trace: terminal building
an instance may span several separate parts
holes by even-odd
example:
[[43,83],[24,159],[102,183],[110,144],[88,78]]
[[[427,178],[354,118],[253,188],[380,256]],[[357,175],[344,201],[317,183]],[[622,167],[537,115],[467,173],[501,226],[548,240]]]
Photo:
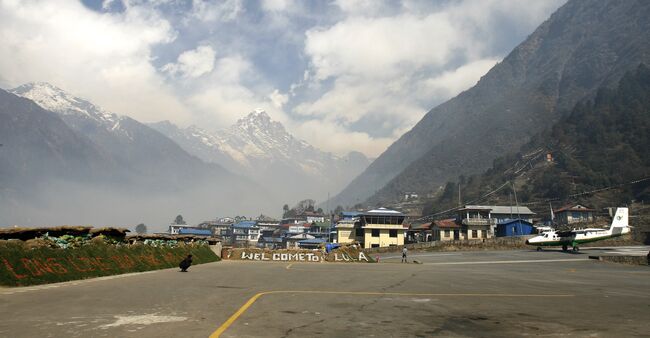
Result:
[[338,243],[342,244],[358,242],[364,248],[385,247],[403,245],[406,230],[403,224],[405,217],[403,213],[397,211],[384,208],[380,208],[364,212],[354,213],[347,212],[343,214],[343,218],[337,223],[336,230],[337,234],[336,238]]

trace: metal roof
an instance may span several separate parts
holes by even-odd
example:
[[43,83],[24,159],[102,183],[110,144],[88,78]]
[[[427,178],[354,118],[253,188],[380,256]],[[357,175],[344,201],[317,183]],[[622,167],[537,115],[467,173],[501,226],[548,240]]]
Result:
[[519,214],[534,215],[535,213],[531,211],[528,207],[522,206],[493,206],[471,205],[467,205],[458,211],[475,210],[480,210],[489,211],[493,214]]
[[241,222],[234,224],[233,227],[238,228],[248,228],[257,227],[256,222],[254,221],[241,221]]
[[379,209],[375,209],[364,212],[363,215],[380,216],[405,216],[404,214],[398,211],[388,209],[384,208],[377,208]]
[[178,233],[181,234],[199,235],[206,236],[211,236],[213,232],[209,229],[199,229],[185,228],[181,228]]
[[532,227],[532,223],[525,220],[515,219],[510,219],[500,222],[498,222],[497,225],[505,225],[514,223],[531,225]]
[[310,239],[299,241],[297,242],[300,244],[319,244],[328,242],[324,239],[314,238],[316,239]]

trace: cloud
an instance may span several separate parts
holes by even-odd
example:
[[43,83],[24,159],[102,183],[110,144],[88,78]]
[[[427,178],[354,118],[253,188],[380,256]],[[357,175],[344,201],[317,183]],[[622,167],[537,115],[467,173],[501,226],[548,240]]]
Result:
[[450,98],[464,90],[469,88],[477,83],[478,79],[489,70],[500,60],[489,58],[474,61],[461,66],[455,69],[450,70],[431,78],[424,79],[419,84],[418,95],[422,101],[431,95],[434,95],[443,99]]
[[388,1],[357,1],[337,0],[331,3],[284,0],[267,0],[257,3],[238,0],[184,2],[175,0],[105,0],[95,12],[75,0],[27,1],[0,0],[0,86],[11,87],[31,81],[48,81],[117,113],[125,114],[146,122],[168,119],[181,125],[193,123],[209,129],[226,127],[255,108],[264,108],[273,118],[286,124],[288,129],[322,149],[339,153],[358,150],[374,157],[418,121],[426,111],[472,85],[494,64],[565,0],[518,2],[503,0],[436,2],[416,0]]
[[320,120],[311,120],[298,123],[291,123],[287,125],[295,135],[311,144],[317,144],[322,148],[328,151],[338,154],[346,154],[355,149],[362,149],[364,154],[370,157],[375,157],[382,153],[393,141],[393,137],[382,137],[376,138],[370,137],[367,133],[350,131],[342,128],[332,121]]
[[103,14],[95,12],[74,1],[21,2],[0,1],[0,40],[3,46],[0,50],[0,72],[3,86],[12,87],[31,81],[49,81],[79,96],[87,98],[111,111],[132,116],[145,121],[168,119],[182,120],[188,118],[188,112],[151,63],[153,46],[172,42],[176,37],[176,32],[158,12],[145,7],[131,6],[121,13]]
[[[309,61],[306,78],[297,80],[291,88],[292,97],[301,91],[314,91],[318,93],[296,104],[292,112],[305,118],[337,125],[337,133],[364,133],[376,139],[396,139],[420,120],[425,112],[473,85],[507,53],[519,40],[513,40],[513,35],[520,40],[524,37],[565,0],[540,1],[530,5],[501,0],[436,3],[417,1],[405,1],[401,3],[370,1],[350,1],[340,0],[336,3],[344,14],[343,18],[334,24],[314,27],[306,31],[304,52]],[[368,122],[384,120],[383,124]]]
[[285,122],[289,119],[281,108],[288,101],[288,96],[274,89],[263,80],[258,77],[258,73],[251,61],[241,55],[230,55],[217,59],[213,72],[201,80],[186,100],[191,108],[195,113],[195,119],[203,121],[202,126],[211,129],[219,129],[230,125],[243,116],[256,108],[262,108],[274,119]]
[[241,0],[227,0],[223,1],[215,0],[211,1],[201,0],[192,0],[192,9],[189,16],[204,22],[214,22],[221,21],[226,22],[235,20],[244,10]]
[[169,63],[162,67],[162,70],[173,75],[179,75],[190,78],[195,78],[211,72],[214,68],[215,57],[216,53],[210,46],[200,46],[195,49],[186,51],[180,54],[176,63]]
[[290,0],[264,0],[261,2],[261,6],[263,10],[271,12],[280,12],[288,10],[294,7],[295,6],[294,1]]
[[453,29],[449,16],[444,13],[435,13],[422,18],[409,14],[375,19],[362,17],[353,17],[326,29],[314,29],[306,32],[305,53],[310,57],[312,69],[317,80],[323,80],[335,76],[362,76],[372,79],[388,78],[398,76],[404,69],[412,70],[425,66],[440,66],[449,60],[454,49],[463,46],[460,33]]
[[290,97],[286,94],[281,94],[278,89],[275,89],[268,97],[276,108],[281,108],[288,102],[289,98]]

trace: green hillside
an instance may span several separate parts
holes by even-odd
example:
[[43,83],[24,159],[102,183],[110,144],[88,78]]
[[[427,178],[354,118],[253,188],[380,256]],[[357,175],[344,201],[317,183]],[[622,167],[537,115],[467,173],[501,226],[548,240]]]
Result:
[[[458,188],[460,183],[462,203],[467,204],[475,201],[483,203],[503,203],[514,202],[512,191],[516,190],[518,201],[547,210],[550,201],[555,207],[567,202],[581,202],[596,207],[612,206],[635,201],[647,201],[650,196],[650,180],[629,183],[650,176],[650,68],[641,64],[636,71],[627,73],[615,89],[601,88],[594,99],[578,103],[569,115],[561,119],[546,130],[536,135],[515,154],[506,155],[495,160],[492,167],[483,174],[468,177],[460,176],[457,182],[448,182],[444,189],[425,207],[424,214],[458,206]],[[592,191],[607,187],[614,188],[596,192]],[[487,197],[482,197],[498,188],[500,189]],[[514,189],[506,182],[514,182]],[[549,153],[553,161],[546,160]]]

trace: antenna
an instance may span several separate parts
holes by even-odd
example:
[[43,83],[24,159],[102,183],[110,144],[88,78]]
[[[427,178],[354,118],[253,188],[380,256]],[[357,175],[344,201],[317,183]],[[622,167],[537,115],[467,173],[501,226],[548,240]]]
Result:
[[517,197],[515,186],[514,182],[512,182],[512,187],[514,194],[516,206],[517,208],[518,218],[521,222],[520,210],[519,209]]

